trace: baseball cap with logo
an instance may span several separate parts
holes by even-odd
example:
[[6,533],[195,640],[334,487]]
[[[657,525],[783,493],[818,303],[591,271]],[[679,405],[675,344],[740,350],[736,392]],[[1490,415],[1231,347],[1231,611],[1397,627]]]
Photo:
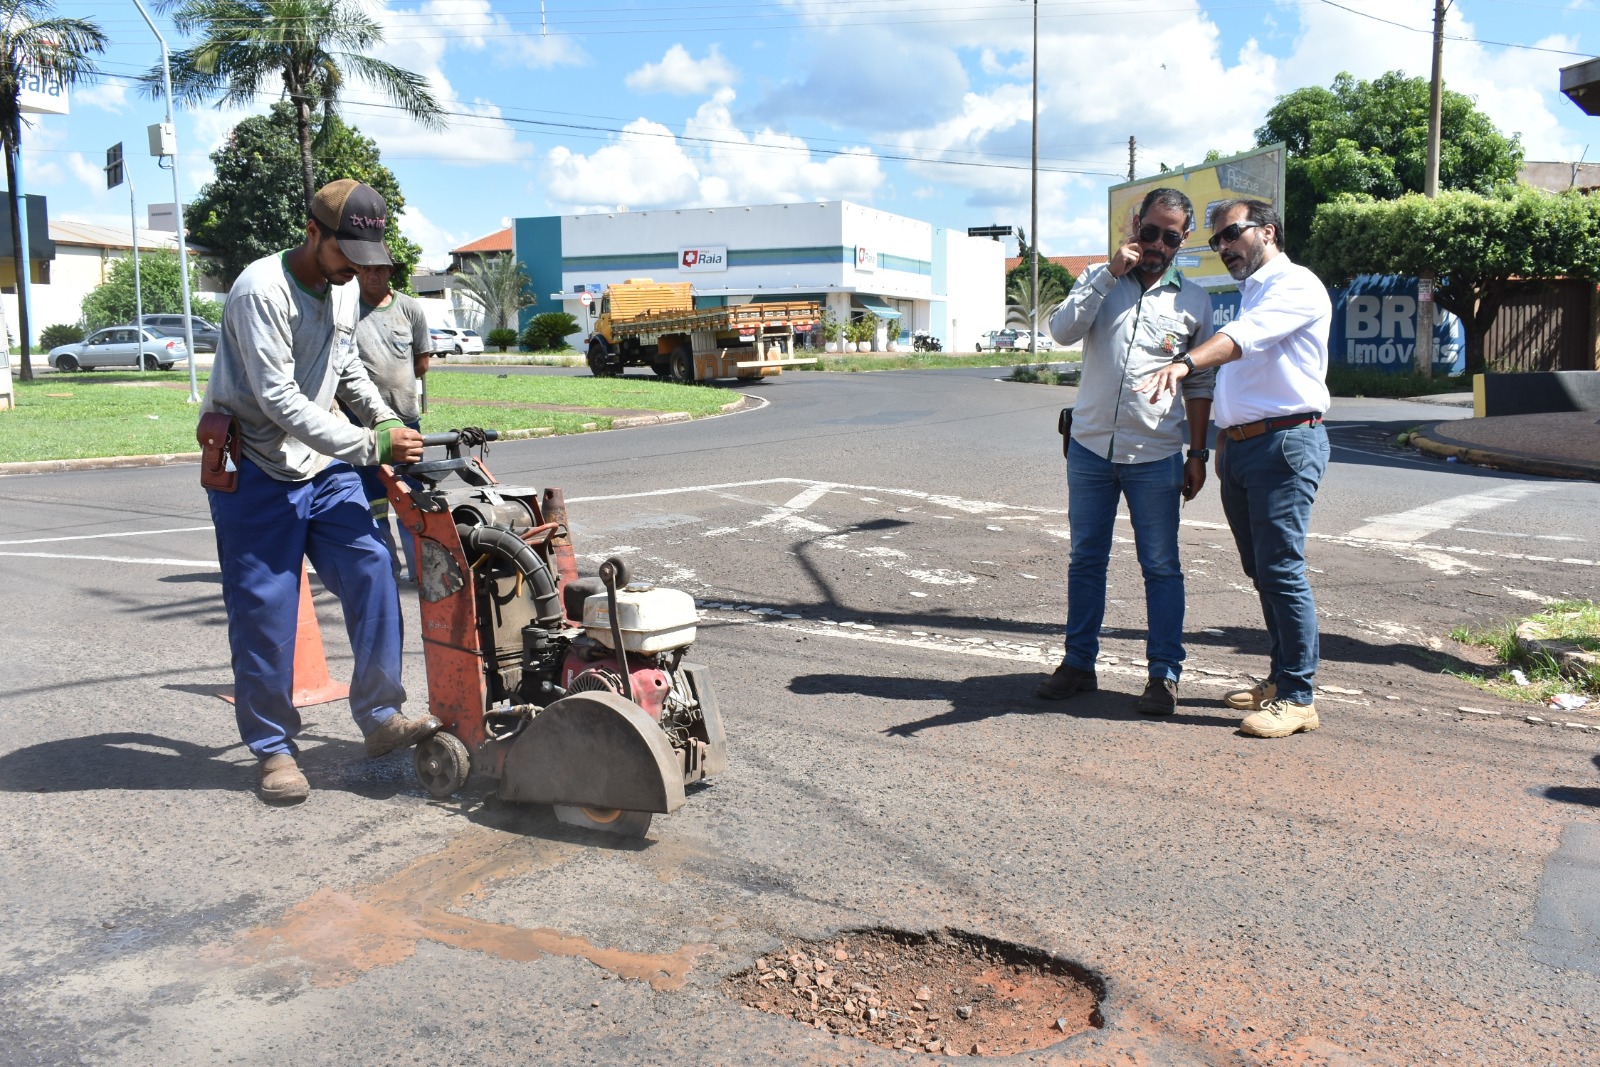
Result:
[[387,205],[382,196],[371,187],[353,179],[341,179],[327,184],[317,191],[310,204],[310,214],[321,226],[335,237],[341,250],[357,266],[392,265],[393,261],[384,242]]

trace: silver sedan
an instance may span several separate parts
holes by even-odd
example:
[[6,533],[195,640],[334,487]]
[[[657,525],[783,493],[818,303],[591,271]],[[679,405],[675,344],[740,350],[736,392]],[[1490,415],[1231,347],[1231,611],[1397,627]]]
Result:
[[153,327],[140,328],[129,325],[106,328],[95,332],[84,341],[57,347],[49,352],[48,361],[55,370],[67,373],[104,367],[142,367],[146,370],[169,370],[176,362],[187,358],[188,350],[182,338],[174,338]]

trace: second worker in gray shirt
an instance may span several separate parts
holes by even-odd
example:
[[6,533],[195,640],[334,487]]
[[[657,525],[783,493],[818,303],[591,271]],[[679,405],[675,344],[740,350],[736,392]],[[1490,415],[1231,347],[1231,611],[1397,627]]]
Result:
[[1036,696],[1058,700],[1098,688],[1095,668],[1105,611],[1107,574],[1119,499],[1126,500],[1146,590],[1148,681],[1137,707],[1142,713],[1162,715],[1175,713],[1183,659],[1184,588],[1177,541],[1181,504],[1199,492],[1206,478],[1207,442],[1214,372],[1195,374],[1183,381],[1182,403],[1152,404],[1133,387],[1158,368],[1178,360],[1213,333],[1210,295],[1183,276],[1172,261],[1195,226],[1189,198],[1173,188],[1159,188],[1146,195],[1126,241],[1106,263],[1090,267],[1050,319],[1051,334],[1060,345],[1083,343],[1082,375],[1067,447],[1070,552],[1065,653],[1060,667],[1038,687]]

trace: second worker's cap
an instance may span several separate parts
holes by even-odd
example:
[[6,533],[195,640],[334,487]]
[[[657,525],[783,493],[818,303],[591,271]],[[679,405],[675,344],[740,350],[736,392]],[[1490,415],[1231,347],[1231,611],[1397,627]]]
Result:
[[383,197],[374,188],[353,179],[341,179],[327,184],[317,191],[310,204],[310,212],[314,219],[334,236],[342,252],[357,266],[393,265],[392,258],[384,242],[387,206]]

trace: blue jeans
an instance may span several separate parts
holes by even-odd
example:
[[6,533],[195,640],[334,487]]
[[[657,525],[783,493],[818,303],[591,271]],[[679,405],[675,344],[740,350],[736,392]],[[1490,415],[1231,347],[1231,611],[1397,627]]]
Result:
[[1091,672],[1099,651],[1099,634],[1105,614],[1107,573],[1119,496],[1127,501],[1134,534],[1136,553],[1143,573],[1148,623],[1146,653],[1150,678],[1178,681],[1185,656],[1182,640],[1185,599],[1178,545],[1178,534],[1184,463],[1182,453],[1150,463],[1112,463],[1072,440],[1068,451],[1069,525],[1071,537],[1065,664]]
[[354,663],[349,698],[353,717],[365,736],[397,713],[406,696],[401,681],[401,620],[398,593],[386,553],[379,542],[356,470],[344,462],[333,462],[307,482],[274,480],[246,457],[240,457],[238,490],[232,494],[207,490],[217,541],[235,682],[236,717],[242,740],[259,760],[278,753],[297,753],[294,741],[302,720],[292,701],[294,657],[302,562],[308,556],[322,581],[342,602]]
[[1243,570],[1256,586],[1270,643],[1269,679],[1276,687],[1278,697],[1302,704],[1311,704],[1319,656],[1318,633],[1314,602],[1306,571],[1305,548],[1312,504],[1329,459],[1329,442],[1321,424],[1290,427],[1243,441],[1226,440],[1221,457],[1221,501],[1240,555]]

